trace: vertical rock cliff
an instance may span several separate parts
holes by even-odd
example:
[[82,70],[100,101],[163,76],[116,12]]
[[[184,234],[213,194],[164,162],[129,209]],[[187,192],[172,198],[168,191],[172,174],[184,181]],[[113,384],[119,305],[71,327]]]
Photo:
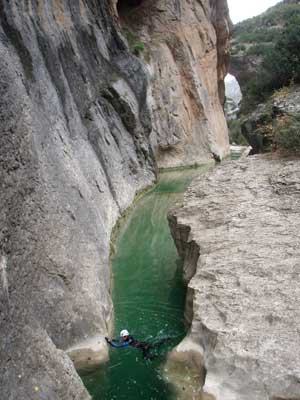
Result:
[[[120,0],[118,9],[121,27],[133,45],[144,44],[144,49],[140,55],[144,60],[150,76],[149,98],[153,127],[151,141],[156,149],[157,161],[160,167],[168,167],[206,162],[213,153],[221,158],[228,154],[227,128],[222,107],[224,100],[224,78],[227,72],[228,61],[228,38],[231,27],[226,1],[172,1],[168,0],[154,1],[147,0],[135,2]],[[133,5],[139,3],[138,7]]]
[[[228,16],[226,1],[148,1],[142,2],[122,1],[0,0],[0,243],[0,331],[2,339],[0,346],[0,377],[1,399],[89,399],[65,350],[69,352],[76,365],[99,362],[108,356],[102,337],[110,330],[112,311],[110,296],[109,248],[111,231],[118,217],[131,203],[136,192],[154,182],[156,167],[209,161],[212,152],[222,156],[228,152],[227,132],[220,99],[223,95],[222,82],[226,67]],[[134,27],[139,35],[142,28],[150,58],[134,55],[130,50],[123,29],[131,7],[142,15]]]
[[[187,318],[190,324],[189,334],[173,353],[171,358],[181,361],[183,357],[187,359],[192,370],[202,371],[204,393],[202,399],[221,400],[298,400],[300,391],[299,328],[300,316],[300,291],[299,287],[300,267],[299,261],[300,251],[299,218],[300,160],[281,160],[255,156],[235,163],[231,162],[194,181],[186,193],[182,206],[169,215],[171,230],[179,252],[184,260],[185,277],[188,282]],[[186,398],[181,385],[178,389],[182,399]],[[200,394],[200,375],[196,389]]]

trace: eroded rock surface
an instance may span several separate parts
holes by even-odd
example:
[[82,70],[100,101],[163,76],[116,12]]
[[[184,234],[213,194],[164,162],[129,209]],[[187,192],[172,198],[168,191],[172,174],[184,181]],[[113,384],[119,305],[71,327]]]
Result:
[[[33,1],[2,0],[0,4],[0,319],[0,397],[5,400],[38,398],[56,400],[85,399],[89,397],[65,352],[69,353],[76,366],[91,365],[107,359],[108,353],[103,338],[110,328],[112,316],[110,293],[109,249],[111,231],[118,217],[132,203],[135,193],[154,182],[157,167],[211,160],[212,149],[221,156],[228,152],[228,142],[224,116],[219,97],[222,91],[222,79],[227,68],[228,16],[226,1],[144,1]],[[122,13],[134,6],[147,12],[153,7],[157,10],[147,22],[147,40],[151,41],[151,63],[131,53],[121,27]]]
[[[102,354],[87,354],[86,361],[94,362],[109,355],[103,337],[110,328],[112,313],[110,294],[109,247],[111,230],[121,212],[130,205],[137,191],[152,183],[155,178],[155,162],[148,138],[151,128],[146,102],[146,73],[140,61],[130,54],[114,24],[107,2],[50,2],[36,2],[2,1],[0,9],[0,183],[0,255],[5,261],[6,267],[0,282],[1,341],[0,348],[0,375],[1,399],[31,399],[37,385],[40,399],[84,399],[88,397],[72,365],[61,350],[72,349],[72,357],[76,356],[74,349],[78,343],[81,349],[86,339],[88,348],[97,347]],[[5,276],[8,287],[7,293],[3,288]],[[91,338],[95,338],[91,347]]]
[[226,1],[177,1],[163,0],[159,1],[146,0],[138,2],[140,7],[125,6],[128,1],[119,2],[124,5],[118,9],[125,36],[127,35],[133,46],[143,45],[144,49],[139,56],[144,59],[150,77],[149,98],[153,127],[151,138],[157,157],[158,167],[171,167],[205,162],[215,154],[222,158],[229,153],[227,127],[222,106],[225,99],[224,79],[227,73],[229,57],[229,34],[231,27]]
[[217,168],[211,173],[194,181],[186,193],[183,205],[169,216],[171,230],[179,252],[184,259],[185,271],[189,289],[187,305],[187,317],[191,324],[189,339],[202,347],[206,374],[204,392],[217,400],[251,400],[300,399],[300,385],[299,331],[300,317],[300,236],[299,232],[300,214],[300,160],[274,160],[255,156],[239,162],[232,162]]

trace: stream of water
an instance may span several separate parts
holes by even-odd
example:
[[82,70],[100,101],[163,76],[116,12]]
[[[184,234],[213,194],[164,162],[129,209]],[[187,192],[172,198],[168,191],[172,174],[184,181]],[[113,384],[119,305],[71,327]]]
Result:
[[167,351],[178,344],[185,334],[183,318],[186,291],[182,281],[182,266],[178,258],[177,252],[169,230],[167,219],[167,212],[181,197],[194,176],[200,172],[199,168],[185,171],[162,173],[158,185],[139,200],[135,207],[121,229],[118,237],[116,254],[112,261],[112,265],[114,278],[113,299],[115,311],[115,336],[118,337],[121,329],[127,329],[136,339],[153,343],[165,338],[171,338],[167,345],[161,347],[153,360],[144,360],[140,350],[130,347],[123,349],[111,349],[109,363],[94,371],[83,371],[80,376],[94,400],[170,400],[175,398],[172,388],[162,377],[162,367]]

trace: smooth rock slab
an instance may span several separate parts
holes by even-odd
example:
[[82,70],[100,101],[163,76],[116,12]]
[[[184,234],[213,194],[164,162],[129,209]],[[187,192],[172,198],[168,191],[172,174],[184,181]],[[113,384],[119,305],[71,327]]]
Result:
[[105,362],[109,361],[109,355],[108,348],[103,336],[97,336],[83,341],[71,347],[66,350],[67,355],[69,356],[77,370],[87,367],[94,368]]
[[[204,391],[217,400],[257,400],[300,399],[300,359],[299,355],[300,311],[300,236],[299,232],[300,214],[300,160],[276,160],[255,156],[239,162],[230,162],[195,180],[186,193],[183,205],[169,215],[171,229],[178,249],[185,262],[185,276],[189,276],[189,270],[196,267],[194,275],[189,284],[189,292],[193,292],[193,299],[188,302],[192,308],[186,311],[192,318],[189,338],[203,347],[204,367],[207,371]],[[199,249],[200,255],[195,266],[195,251],[191,251],[196,245]]]

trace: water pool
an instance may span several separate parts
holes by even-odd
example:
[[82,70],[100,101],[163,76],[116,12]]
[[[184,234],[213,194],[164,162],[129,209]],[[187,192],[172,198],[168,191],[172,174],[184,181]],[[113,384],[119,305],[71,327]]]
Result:
[[120,330],[125,328],[137,339],[154,343],[166,337],[171,338],[167,345],[160,348],[159,353],[154,360],[144,360],[141,351],[130,347],[123,349],[111,349],[109,363],[94,371],[81,371],[81,378],[94,400],[170,400],[175,398],[172,387],[163,379],[161,370],[167,351],[178,344],[185,334],[185,330],[183,318],[185,301],[186,289],[182,281],[182,265],[179,259],[167,222],[167,212],[182,197],[185,190],[195,175],[208,167],[174,172],[162,173],[158,185],[139,200],[120,230],[116,246],[116,253],[112,261],[114,287],[113,288],[113,299],[115,311],[115,336],[118,336]]

